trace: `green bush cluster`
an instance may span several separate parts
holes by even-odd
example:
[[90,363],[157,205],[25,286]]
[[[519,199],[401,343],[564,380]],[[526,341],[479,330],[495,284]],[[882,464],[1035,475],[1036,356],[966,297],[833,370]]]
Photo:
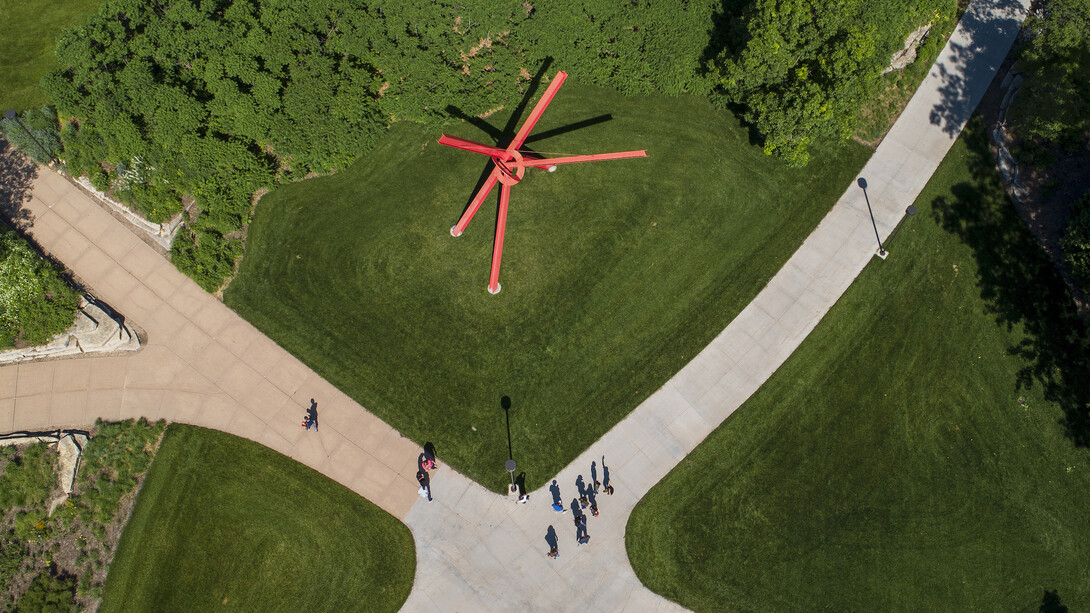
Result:
[[1074,205],[1071,217],[1066,227],[1061,244],[1064,254],[1064,262],[1069,272],[1077,279],[1084,289],[1090,289],[1090,191],[1087,191]]
[[143,168],[133,179],[116,172],[120,196],[158,221],[179,211],[181,194],[193,196],[201,212],[175,254],[180,267],[208,287],[218,287],[232,267],[222,259],[239,253],[229,237],[250,220],[253,191],[279,183],[344,168],[372,147],[392,121],[409,120],[437,126],[452,116],[481,116],[520,100],[530,79],[548,59],[582,79],[632,94],[689,92],[746,105],[746,116],[767,136],[766,151],[803,164],[811,141],[832,134],[847,135],[870,86],[904,35],[942,10],[953,11],[953,0],[914,0],[908,3],[841,0],[832,7],[807,0],[762,0],[743,9],[715,0],[675,2],[584,0],[575,4],[516,0],[441,0],[425,3],[379,0],[348,3],[338,0],[241,0],[234,2],[108,0],[85,24],[62,33],[56,44],[60,68],[42,78],[42,88],[73,121],[61,132],[67,162],[76,174],[87,171],[97,186],[113,179],[94,165]]
[[242,240],[238,238],[227,238],[212,229],[197,228],[193,229],[183,227],[173,241],[171,252],[172,261],[179,270],[192,278],[206,291],[215,292],[233,272],[234,265],[238,257],[242,252]]
[[58,155],[62,147],[61,143],[60,128],[56,110],[48,105],[35,109],[25,111],[19,114],[22,125],[21,127],[16,120],[0,119],[0,129],[3,133],[4,138],[21,150],[24,154],[41,164],[47,164]]
[[21,569],[23,564],[23,560],[28,551],[25,543],[14,537],[9,533],[0,536],[0,587],[6,587]]
[[765,136],[764,152],[782,157],[794,166],[809,162],[809,147],[815,140],[835,136],[847,139],[854,131],[858,112],[875,91],[881,72],[909,32],[956,10],[955,0],[911,0],[906,2],[857,0],[818,2],[811,0],[758,0],[732,19],[724,48],[714,63],[724,101],[740,106],[744,116]]
[[25,240],[12,230],[0,226],[0,347],[9,346],[18,338],[30,345],[43,343],[62,332],[72,324],[81,297],[62,276],[56,267],[44,259],[29,246]]
[[75,601],[75,580],[71,577],[62,577],[56,576],[50,571],[43,571],[35,577],[27,589],[17,602],[15,609],[16,613],[59,613],[79,610]]
[[1053,0],[1041,4],[1027,18],[1025,27],[1032,35],[1027,44],[1021,48],[1021,58],[1027,78],[1014,105],[1015,113],[1027,136],[1058,143],[1070,148],[1084,142],[1090,130],[1090,0]]
[[57,454],[45,445],[27,445],[18,456],[13,447],[6,447],[4,453],[8,459],[0,483],[0,508],[5,509],[13,507],[30,507],[44,504],[56,483],[52,465]]

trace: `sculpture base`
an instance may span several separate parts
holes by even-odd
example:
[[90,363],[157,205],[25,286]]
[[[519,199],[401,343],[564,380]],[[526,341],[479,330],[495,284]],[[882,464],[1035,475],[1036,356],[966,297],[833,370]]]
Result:
[[490,286],[488,289],[489,293],[494,295],[499,293],[502,289],[502,285],[498,283],[497,284],[495,290]]
[[459,237],[461,234],[461,232],[457,232],[456,228],[458,227],[456,226],[452,226],[450,230],[450,234],[454,237]]

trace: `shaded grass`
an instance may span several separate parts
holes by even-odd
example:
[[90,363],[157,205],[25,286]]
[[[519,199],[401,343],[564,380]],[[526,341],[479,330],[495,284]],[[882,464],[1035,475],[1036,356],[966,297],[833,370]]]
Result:
[[[1090,500],[1088,451],[1073,444],[1079,433],[1058,385],[1075,394],[1085,378],[1085,335],[1060,279],[1019,219],[998,182],[978,117],[951,151],[916,203],[920,210],[894,240],[888,261],[873,261],[800,348],[767,383],[638,504],[626,529],[626,545],[635,571],[648,587],[695,610],[1032,611],[1049,589],[1074,611],[1090,607],[1090,527],[1084,515]],[[1053,357],[1070,341],[1084,349],[1059,365]],[[1048,338],[1047,327],[1057,328],[1067,339]]]
[[24,0],[5,0],[0,11],[0,69],[0,112],[9,109],[20,111],[38,107],[50,101],[39,88],[39,80],[49,71],[58,67],[54,53],[54,40],[63,30],[81,22],[102,4],[102,0],[51,0],[47,2],[32,2]]
[[169,426],[123,534],[107,580],[101,611],[131,610],[144,611],[318,611],[341,610],[395,611],[403,604],[411,588],[415,566],[415,550],[410,533],[400,522],[364,499],[322,475],[256,443],[219,432],[188,426]]
[[[239,274],[224,296],[227,304],[356,400],[416,442],[434,441],[440,457],[496,492],[505,488],[508,440],[500,397],[511,397],[510,423],[512,451],[532,490],[585,449],[694,356],[755,296],[839,197],[870,152],[858,144],[819,148],[809,168],[791,170],[749,144],[747,131],[730,115],[695,97],[629,97],[568,81],[534,132],[543,133],[607,113],[613,120],[529,143],[541,152],[585,153],[647,148],[649,158],[566,166],[553,173],[532,170],[513,190],[503,255],[502,292],[494,296],[486,292],[497,202],[489,199],[460,239],[449,236],[486,165],[483,157],[434,144],[438,135],[413,125],[395,125],[374,152],[340,174],[283,187],[260,201]],[[467,123],[450,128],[455,135],[487,142],[488,136]],[[490,120],[497,126],[508,119],[502,112]]]

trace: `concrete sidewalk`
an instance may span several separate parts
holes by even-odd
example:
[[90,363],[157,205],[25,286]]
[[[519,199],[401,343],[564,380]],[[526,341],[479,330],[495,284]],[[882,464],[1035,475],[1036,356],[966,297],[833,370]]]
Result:
[[[88,426],[97,418],[112,420],[140,417],[169,420],[218,429],[262,443],[330,476],[400,518],[415,503],[417,446],[358,405],[185,276],[125,226],[59,174],[41,168],[24,211],[32,238],[45,250],[65,264],[98,297],[146,330],[149,342],[133,356],[87,357],[19,364],[0,368],[0,431],[38,430],[61,426]],[[299,426],[312,397],[318,402],[320,431],[308,433]]]

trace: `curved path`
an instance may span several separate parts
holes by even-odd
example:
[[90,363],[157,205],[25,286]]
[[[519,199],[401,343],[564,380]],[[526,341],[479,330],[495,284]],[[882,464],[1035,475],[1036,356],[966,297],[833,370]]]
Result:
[[[150,342],[136,355],[36,362],[0,368],[0,431],[86,425],[98,417],[113,419],[143,416],[206,426],[253,439],[327,474],[406,522],[415,536],[418,558],[415,582],[405,611],[499,611],[516,610],[668,611],[681,608],[643,588],[632,571],[624,547],[624,529],[634,504],[783,364],[873,257],[876,243],[862,191],[853,185],[757,298],[694,360],[557,476],[564,501],[573,499],[577,475],[589,481],[592,461],[601,480],[603,455],[616,491],[614,496],[598,495],[602,516],[588,519],[592,542],[576,547],[570,512],[560,515],[551,511],[549,490],[534,492],[527,506],[489,492],[444,465],[433,475],[434,503],[416,497],[415,469],[418,447],[345,396],[188,279],[62,177],[46,172],[35,183],[25,210],[30,233],[42,247],[63,262],[101,298],[145,328]],[[973,2],[926,80],[862,172],[879,232],[886,237],[925,185],[981,98],[1018,32],[1028,1]],[[319,402],[321,432],[304,432],[298,425],[311,397]],[[544,537],[551,524],[559,535],[561,559],[547,560]]]

